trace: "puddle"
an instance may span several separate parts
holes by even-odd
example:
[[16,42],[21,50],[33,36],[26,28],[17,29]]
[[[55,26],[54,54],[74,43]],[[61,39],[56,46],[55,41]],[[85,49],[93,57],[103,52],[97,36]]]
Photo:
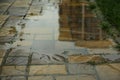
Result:
[[[4,43],[4,46],[1,46],[0,44],[0,48],[11,49],[11,50],[7,56],[6,54],[6,61],[5,65],[26,65],[28,62],[28,56],[31,56],[32,54],[31,60],[31,64],[44,64],[48,63],[52,64],[55,63],[59,64],[64,63],[66,59],[66,55],[71,55],[75,53],[78,54],[88,54],[88,52],[86,48],[82,48],[76,47],[74,42],[60,41],[59,40],[59,25],[60,27],[59,20],[59,10],[58,1],[54,0],[42,0],[38,1],[38,3],[35,1],[33,1],[33,3],[30,8],[32,8],[27,14],[24,20],[23,18],[18,15],[24,15],[26,12],[27,8],[25,7],[16,7],[12,6],[9,10],[10,10],[9,13],[11,15],[5,25],[7,30],[6,31],[11,33],[11,36],[10,34],[5,32],[5,29],[2,34],[4,36],[9,36],[4,39],[11,41],[9,42]],[[39,14],[35,15],[30,15],[29,12],[34,12],[35,11]],[[40,8],[37,9],[37,6],[40,5]],[[12,25],[16,27],[12,27],[12,30],[10,29]],[[14,36],[12,34],[14,33],[18,34]],[[2,39],[4,38],[0,38],[0,40]],[[13,37],[14,39],[14,41],[13,42]],[[20,11],[17,10],[21,9],[20,10]],[[18,30],[17,31],[17,32],[14,31]],[[7,34],[4,34],[5,33]]]
[[[39,16],[32,15],[28,17],[28,16],[25,18],[26,20],[19,23],[25,23],[24,28],[21,28],[19,27],[20,36],[19,37],[23,39],[23,41],[19,41],[21,44],[21,46],[25,46],[27,44],[23,42],[30,41],[31,41],[31,45],[30,43],[29,47],[30,45],[33,52],[38,52],[40,54],[59,54],[66,50],[78,50],[78,47],[74,46],[74,43],[72,42],[68,42],[60,41],[58,40],[59,32],[59,12],[58,1],[51,0],[50,2],[48,1],[39,0],[41,1],[40,3],[38,2],[36,5],[38,4],[41,5],[39,4],[41,3],[42,11],[42,16],[40,13]],[[87,50],[83,50],[81,51],[86,51],[83,53],[87,53]],[[34,5],[31,6],[34,9],[32,6],[36,6]],[[34,4],[34,2],[32,3]],[[19,26],[21,26],[20,24]]]

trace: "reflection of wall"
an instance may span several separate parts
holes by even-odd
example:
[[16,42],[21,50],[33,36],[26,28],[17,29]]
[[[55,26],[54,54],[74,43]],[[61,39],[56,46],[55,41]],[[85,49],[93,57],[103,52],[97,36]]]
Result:
[[59,21],[60,25],[60,33],[59,40],[69,40],[67,41],[72,40],[103,40],[105,38],[105,34],[98,26],[99,22],[101,22],[97,19],[96,15],[91,12],[88,7],[88,2],[84,0],[62,0],[62,4],[58,7],[60,7],[59,13],[60,17]]

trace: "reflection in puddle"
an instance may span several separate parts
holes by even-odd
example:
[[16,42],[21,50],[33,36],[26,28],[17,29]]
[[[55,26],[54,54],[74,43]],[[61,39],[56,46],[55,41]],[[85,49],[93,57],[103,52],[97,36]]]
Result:
[[[63,42],[58,40],[59,32],[59,16],[58,12],[59,12],[58,2],[59,0],[58,1],[50,0],[51,1],[47,0],[43,1],[44,0],[39,0],[41,1],[37,3],[40,5],[42,5],[39,13],[42,13],[38,15],[40,16],[38,16],[32,15],[28,17],[27,15],[26,18],[26,23],[22,22],[19,23],[23,23],[26,24],[21,26],[25,27],[21,29],[20,35],[22,39],[25,39],[22,41],[23,40],[19,41],[19,42],[21,46],[25,46],[26,44],[26,39],[28,43],[29,40],[30,41],[31,41],[30,45],[33,52],[38,52],[40,54],[49,54],[47,53],[52,54],[58,53],[57,54],[60,52],[60,53],[66,50],[74,49],[78,49],[79,48],[75,47],[73,42]],[[38,5],[34,5],[34,2],[33,5],[30,7],[35,10],[35,6],[36,6]],[[86,53],[88,52],[85,49]],[[32,11],[31,8],[30,11]]]

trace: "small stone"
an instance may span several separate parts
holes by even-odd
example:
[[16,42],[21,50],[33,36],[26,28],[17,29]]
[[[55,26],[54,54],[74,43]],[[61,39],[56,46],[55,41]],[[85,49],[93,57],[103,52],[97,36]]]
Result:
[[33,75],[47,74],[67,74],[66,70],[65,65],[41,65],[37,66],[30,66],[30,73],[28,74]]
[[25,71],[26,67],[24,66],[4,66],[2,67],[2,71],[1,75],[3,76],[7,76],[20,75],[25,75]]
[[31,76],[33,77],[28,77],[28,80],[52,80],[54,79],[50,76]]
[[56,80],[95,80],[97,79],[93,76],[89,75],[78,75],[72,76],[73,75],[69,76],[60,76],[56,77]]

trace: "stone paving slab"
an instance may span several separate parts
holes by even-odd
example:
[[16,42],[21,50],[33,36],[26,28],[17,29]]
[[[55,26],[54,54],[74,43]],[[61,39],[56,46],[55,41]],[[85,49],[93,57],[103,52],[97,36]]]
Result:
[[0,27],[2,27],[2,26],[5,22],[9,16],[7,15],[0,15]]
[[74,56],[70,56],[68,57],[68,61],[71,63],[84,63],[88,62],[91,58],[91,56],[86,56],[82,55],[76,56],[78,55]]
[[6,3],[5,1],[4,3],[0,3],[0,14],[4,14],[11,4],[11,3],[6,2],[8,3]]
[[56,80],[97,80],[94,76],[88,75],[76,75],[74,76],[60,76],[56,77]]
[[66,61],[66,57],[63,55],[56,54],[52,55],[43,54],[35,53],[34,53],[32,57],[32,62],[30,63],[35,65],[36,64],[64,64]]
[[[64,61],[63,57],[62,59],[58,57],[54,57],[54,55],[50,56],[45,56],[37,55],[34,53],[32,57],[29,65],[30,65],[29,71],[28,80],[120,80],[120,68],[119,70],[120,65],[118,64],[101,65],[97,65],[81,64],[80,63],[88,62],[90,60],[94,61],[104,60],[100,57],[92,57],[92,59],[91,60],[91,56],[84,56],[80,55],[81,54],[88,54],[88,52],[87,49],[85,49],[81,51],[73,51],[72,49],[71,53],[66,53],[64,54],[68,55],[68,63]],[[44,28],[42,29],[35,26],[34,27],[34,28],[29,27],[29,28],[24,27],[26,28],[23,31],[23,36],[25,37],[21,38],[26,40],[20,40],[19,40],[12,44],[17,49],[14,49],[10,52],[8,56],[5,64],[2,64],[2,72],[1,76],[5,76],[7,77],[2,77],[0,80],[27,80],[26,77],[27,73],[26,72],[27,69],[26,69],[28,61],[28,56],[33,52],[29,53],[30,46],[31,47],[32,45],[33,51],[36,49],[38,50],[39,54],[44,53],[42,54],[54,53],[51,51],[52,52],[45,50],[49,48],[54,49],[53,47],[55,47],[57,49],[65,50],[69,50],[72,48],[77,49],[73,47],[75,46],[71,46],[75,43],[68,42],[67,44],[63,42],[57,42],[56,40],[55,46],[51,46],[52,42],[52,38],[48,35],[52,35],[53,34],[53,30],[52,29]],[[44,4],[45,4],[44,9],[45,10],[49,8],[45,6],[50,4],[43,3],[44,1],[45,0],[33,0],[33,2],[34,3],[30,4],[32,0],[16,0],[15,2],[7,12],[10,16],[7,22],[7,14],[6,16],[2,15],[3,16],[0,15],[0,23],[1,25],[4,24],[8,27],[12,26],[16,26],[16,23],[21,29],[21,25],[17,24],[18,21],[22,20],[23,16],[27,14],[27,18],[29,16],[40,15],[41,8],[40,4],[41,2]],[[101,49],[93,51],[92,49],[89,53],[89,54],[93,54],[110,53],[110,54],[117,53],[111,49]],[[4,2],[8,1],[11,3],[5,3],[1,4],[0,2],[0,14],[3,13],[4,13],[9,6],[13,1],[14,0],[3,0]],[[0,35],[2,36],[10,36],[6,38],[4,39],[6,40],[11,39],[11,34],[9,35],[9,29],[7,30],[2,29],[5,31]],[[0,65],[1,65],[4,55],[3,53],[0,53]],[[49,6],[53,5],[56,0],[46,0],[45,2],[52,2]],[[45,36],[41,36],[40,34],[48,34]],[[96,66],[97,73],[96,74],[95,70],[94,66]],[[100,79],[96,79],[96,75],[98,75]],[[27,13],[27,11],[30,6],[30,10]],[[44,41],[45,40],[49,40],[48,43]],[[72,54],[79,54],[79,55],[75,56]],[[26,34],[31,34],[29,35],[26,38]],[[44,49],[44,51],[43,52],[40,48]],[[28,52],[24,51],[24,49],[29,51]],[[39,35],[35,35],[35,38],[33,34],[37,34]],[[33,39],[37,41],[32,42]],[[40,40],[43,40],[41,43],[40,44]],[[45,46],[43,45],[42,44],[46,43]],[[30,76],[32,75],[38,75],[36,76]],[[109,55],[106,57],[104,58],[108,58]],[[23,66],[18,66],[20,65],[25,65]],[[20,48],[17,47],[22,47],[22,49]],[[7,66],[7,65],[11,65],[12,66]],[[50,65],[46,65],[49,64],[50,62]],[[18,76],[23,75],[20,77]],[[117,59],[120,57],[116,56],[118,57]],[[1,48],[1,44],[0,46]]]
[[[112,65],[110,64],[110,65],[98,65],[98,66],[96,66],[96,69],[99,76],[100,80],[120,80],[120,69],[115,67],[114,66],[119,66],[120,64],[118,63],[118,64],[115,64],[116,65],[112,64]],[[110,65],[111,65],[111,66]],[[114,65],[114,66],[113,65]]]
[[5,56],[6,50],[2,49],[0,49],[0,58]]
[[108,60],[110,61],[108,62],[120,62],[120,54],[113,54],[109,55],[101,55]]
[[0,15],[0,21],[5,21],[9,16],[10,15]]
[[89,49],[89,54],[118,54],[120,52],[112,48],[107,48],[109,49]]
[[6,21],[0,21],[0,29],[2,26],[5,22]]
[[6,3],[6,2],[11,4],[12,2],[13,4],[14,0],[1,0],[0,2],[2,3]]
[[13,76],[8,76],[6,77],[2,77],[1,80],[26,80],[26,78],[24,77],[19,76],[21,77],[17,76],[19,77],[13,77],[15,76],[11,77]]
[[28,57],[7,57],[7,59],[5,65],[27,65],[28,61]]
[[34,39],[37,40],[52,40],[54,39],[50,36],[52,35],[36,35]]
[[95,74],[94,67],[92,65],[84,64],[68,64],[68,70],[70,74]]
[[29,3],[30,5],[29,0],[19,0],[15,1],[15,3],[11,6],[16,7],[29,7]]
[[14,46],[18,45],[19,46],[31,46],[32,45],[32,41],[15,41],[17,42],[13,43]]
[[31,16],[36,16],[40,15],[41,6],[39,5],[33,5],[35,6],[32,5],[29,10],[26,17],[27,18]]
[[13,49],[9,54],[9,56],[18,56],[16,57],[25,56],[29,56],[30,52],[30,49],[28,48],[23,48],[25,49],[19,48],[15,48],[17,49]]
[[14,76],[21,75],[25,75],[26,71],[25,72],[26,66],[4,66],[3,65],[2,70],[1,76]]
[[109,64],[109,66],[113,67],[119,71],[120,71],[120,63],[112,63],[114,64]]
[[16,34],[16,28],[12,27],[11,28],[7,28],[3,27],[0,32],[0,43],[2,43],[9,42],[13,40]]
[[30,66],[30,73],[28,74],[32,75],[36,75],[47,74],[67,74],[66,70],[65,65],[41,65],[37,66],[38,65],[34,66]]
[[24,39],[25,40],[33,40],[34,39],[34,35],[30,34],[25,34],[22,30],[19,34],[20,38]]
[[54,79],[50,76],[32,76],[27,78],[29,79],[27,80],[52,80]]
[[14,27],[7,28],[5,27],[1,29],[0,33],[0,37],[5,37],[8,36],[6,37],[13,36],[14,36],[16,32],[16,28]]
[[27,13],[28,7],[13,7],[13,6],[8,10],[8,14],[14,16],[23,16]]
[[4,25],[5,27],[16,26],[17,22],[20,22],[18,21],[22,20],[23,17],[17,16],[10,16]]
[[76,49],[72,49],[67,52],[67,55],[88,55],[89,53],[87,49],[85,48],[74,48]]
[[3,59],[4,58],[0,58],[0,66],[1,66]]
[[71,63],[86,63],[95,64],[99,64],[107,62],[107,59],[102,57],[101,55],[72,55],[68,57],[68,61]]

